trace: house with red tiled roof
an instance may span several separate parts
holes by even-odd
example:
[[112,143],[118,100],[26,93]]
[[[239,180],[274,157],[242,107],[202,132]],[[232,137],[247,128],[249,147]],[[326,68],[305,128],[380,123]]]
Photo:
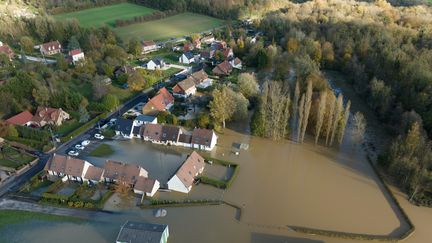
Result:
[[142,201],[144,198],[144,196],[151,197],[155,196],[154,195],[160,187],[160,183],[158,180],[152,179],[145,177],[139,176],[134,186],[134,190],[133,188],[134,193],[142,195]]
[[174,98],[169,91],[165,88],[161,88],[156,95],[145,104],[142,109],[142,113],[145,115],[155,116],[160,112],[165,111],[169,111],[172,106],[173,106],[174,102]]
[[188,42],[187,42],[185,43],[184,43],[183,47],[183,51],[185,52],[189,52],[193,50],[194,49],[194,45],[192,43]]
[[227,76],[231,73],[233,68],[232,67],[230,63],[226,60],[225,61],[219,64],[212,70],[213,74],[220,76]]
[[216,146],[218,137],[217,136],[213,130],[197,128],[195,128],[192,133],[191,140],[191,144],[192,148],[194,148],[202,150],[210,151]]
[[232,48],[225,48],[221,50],[222,54],[222,55],[224,58],[225,59],[229,59],[234,57],[234,54]]
[[192,188],[195,178],[201,174],[204,170],[205,166],[205,162],[203,157],[198,154],[197,152],[193,151],[184,162],[168,182],[168,188],[173,191],[176,191],[184,193],[189,193]]
[[70,115],[66,112],[59,108],[41,107],[40,105],[37,110],[31,121],[31,125],[33,125],[39,127],[43,127],[46,125],[51,125],[58,126],[62,125],[63,121],[70,119]]
[[237,56],[236,58],[229,61],[230,65],[234,68],[238,69],[242,69],[242,62]]
[[188,78],[176,84],[173,88],[173,93],[175,96],[182,97],[186,98],[187,97],[194,95],[196,92],[197,91],[195,82],[193,78],[191,77]]
[[23,126],[28,126],[30,125],[33,118],[33,114],[32,114],[28,111],[24,111],[6,120],[7,123],[9,124]]
[[94,166],[87,161],[76,158],[62,155],[54,154],[48,161],[44,169],[49,174],[48,178],[52,180],[56,180],[59,178],[65,178],[68,180],[83,182],[85,181],[84,177],[86,174],[89,168]]
[[0,42],[0,53],[2,53],[6,55],[10,60],[12,60],[15,54],[11,48],[6,44],[5,44],[2,42]]
[[46,55],[55,55],[53,54],[61,53],[61,49],[62,47],[59,41],[55,40],[57,41],[53,41],[46,43],[40,45],[40,50],[41,54]]
[[142,41],[142,54],[144,54],[152,52],[157,50],[158,48],[158,47],[154,41]]
[[81,60],[84,60],[85,58],[84,54],[81,50],[77,49],[75,49],[70,51],[69,50],[69,55],[68,60],[69,62],[74,64],[74,65]]
[[133,164],[127,164],[117,161],[107,160],[105,163],[102,178],[105,182],[125,183],[131,186],[135,185],[135,184],[140,176],[148,178],[148,172],[140,166]]

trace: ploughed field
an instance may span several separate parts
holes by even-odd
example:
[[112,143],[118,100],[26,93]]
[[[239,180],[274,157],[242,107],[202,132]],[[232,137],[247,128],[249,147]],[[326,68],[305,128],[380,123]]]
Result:
[[95,8],[87,9],[79,11],[55,15],[54,18],[58,20],[75,19],[79,21],[81,26],[86,27],[101,27],[105,25],[109,26],[114,27],[115,21],[119,19],[125,20],[135,18],[133,17],[139,16],[148,15],[154,12],[156,10],[139,5],[128,3],[122,3],[113,5]]
[[122,39],[127,39],[135,37],[139,39],[157,40],[161,40],[188,35],[193,33],[206,31],[223,25],[223,20],[203,15],[186,12],[162,19],[158,20],[135,24],[115,29],[115,31]]

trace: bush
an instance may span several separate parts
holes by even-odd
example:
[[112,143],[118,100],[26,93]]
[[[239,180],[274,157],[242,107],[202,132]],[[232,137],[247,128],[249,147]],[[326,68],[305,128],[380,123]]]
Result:
[[42,141],[46,141],[50,140],[50,136],[49,132],[43,130],[39,130],[31,128],[24,126],[16,126],[19,136],[20,137],[27,139]]

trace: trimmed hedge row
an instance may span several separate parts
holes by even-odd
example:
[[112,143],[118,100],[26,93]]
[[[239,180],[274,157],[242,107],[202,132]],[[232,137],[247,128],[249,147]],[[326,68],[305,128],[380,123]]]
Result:
[[232,184],[235,179],[236,178],[239,171],[240,167],[239,165],[228,161],[217,159],[204,155],[200,154],[204,159],[208,161],[212,161],[215,164],[221,165],[227,167],[232,167],[234,171],[230,178],[226,181],[216,179],[207,177],[208,176],[200,176],[199,179],[200,179],[202,183],[207,184],[223,189],[228,189]]
[[331,237],[337,238],[359,240],[371,240],[386,241],[393,242],[403,240],[407,238],[413,234],[415,230],[415,226],[397,200],[384,180],[369,156],[367,156],[367,160],[374,172],[377,176],[379,180],[383,185],[384,189],[398,209],[402,215],[402,216],[409,226],[411,228],[399,236],[393,236],[363,234],[343,232],[310,228],[297,226],[287,226],[291,229],[297,232],[301,233]]
[[192,206],[211,205],[219,205],[223,203],[225,202],[219,200],[205,199],[199,199],[191,200],[193,199],[177,200],[163,200],[151,199],[150,204],[150,206],[172,206],[177,207],[188,206]]
[[94,118],[77,129],[66,135],[60,138],[61,142],[66,142],[70,140],[74,137],[82,133],[97,123],[100,119],[104,118],[107,114],[106,113],[102,113],[100,114]]

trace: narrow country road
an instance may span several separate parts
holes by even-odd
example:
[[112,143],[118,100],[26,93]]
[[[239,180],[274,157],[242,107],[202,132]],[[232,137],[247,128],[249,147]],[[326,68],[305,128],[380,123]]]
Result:
[[[25,56],[27,60],[35,62],[39,62],[47,64],[54,64],[58,61],[51,59],[43,58],[31,56],[27,56],[27,55]],[[16,55],[21,59],[21,55],[20,54]]]

